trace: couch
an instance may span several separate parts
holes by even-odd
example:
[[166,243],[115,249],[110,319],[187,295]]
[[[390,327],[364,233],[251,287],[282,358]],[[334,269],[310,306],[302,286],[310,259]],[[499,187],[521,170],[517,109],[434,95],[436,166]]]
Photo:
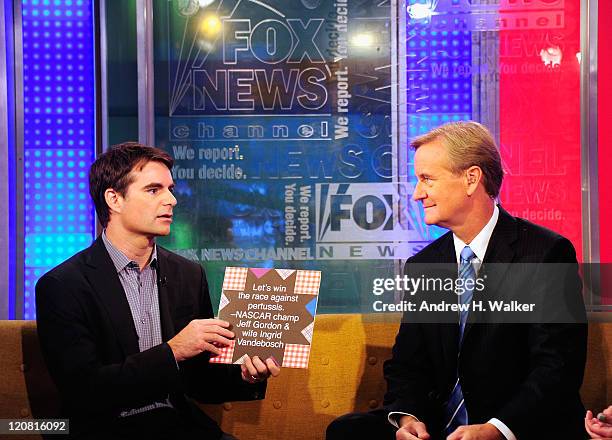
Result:
[[[337,416],[352,411],[364,411],[380,407],[385,386],[382,374],[382,364],[389,356],[398,324],[386,318],[386,322],[377,321],[374,316],[354,314],[317,316],[309,370],[284,369],[279,377],[269,382],[266,400],[254,402],[234,402],[221,405],[204,405],[205,410],[221,423],[224,430],[244,439],[261,440],[286,439],[303,440],[322,439],[327,425]],[[26,419],[51,417],[58,412],[57,392],[44,366],[37,337],[35,321],[0,321],[0,418]],[[581,392],[586,407],[599,411],[612,401],[612,323],[591,322],[589,326],[588,359],[584,381]],[[597,315],[591,321],[598,321]],[[10,436],[14,440],[21,437]]]

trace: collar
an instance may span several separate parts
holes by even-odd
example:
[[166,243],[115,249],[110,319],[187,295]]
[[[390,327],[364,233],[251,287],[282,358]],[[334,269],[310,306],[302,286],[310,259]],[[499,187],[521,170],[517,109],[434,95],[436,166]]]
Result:
[[[130,259],[122,252],[113,245],[107,237],[104,229],[101,235],[102,236],[102,240],[118,274],[120,272],[128,266],[134,266],[138,267],[138,263]],[[150,261],[148,265],[153,268],[157,268],[157,248],[155,244],[154,246]]]
[[[492,215],[488,222],[472,241],[469,245],[479,262],[483,261],[492,235],[499,217],[499,209],[497,205],[494,205],[494,210]],[[464,247],[467,246],[463,241],[454,234],[453,235],[454,246],[457,264],[460,264],[460,254]]]

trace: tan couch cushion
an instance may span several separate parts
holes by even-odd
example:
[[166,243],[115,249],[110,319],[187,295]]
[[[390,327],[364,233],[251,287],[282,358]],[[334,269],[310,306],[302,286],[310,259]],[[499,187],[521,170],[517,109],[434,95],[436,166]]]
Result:
[[[266,399],[262,401],[228,403],[222,406],[205,406],[207,412],[221,422],[223,429],[243,439],[264,440],[292,438],[296,440],[324,438],[325,427],[337,416],[352,411],[363,411],[380,406],[385,386],[382,374],[382,364],[390,355],[390,351],[397,329],[397,324],[371,322],[371,316],[359,315],[319,315],[316,320],[309,370],[284,369],[280,377],[270,381]],[[0,321],[0,370],[3,376],[0,382],[0,418],[43,418],[57,414],[58,405],[57,394],[42,361],[34,321]],[[589,355],[582,394],[586,407],[598,410],[612,402],[612,323],[591,323],[589,331]]]

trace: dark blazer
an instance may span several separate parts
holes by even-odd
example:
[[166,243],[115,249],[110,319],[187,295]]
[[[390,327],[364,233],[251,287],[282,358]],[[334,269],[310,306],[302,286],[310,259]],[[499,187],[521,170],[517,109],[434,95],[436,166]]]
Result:
[[169,394],[173,406],[183,413],[195,414],[199,424],[211,431],[211,439],[222,435],[216,423],[202,413],[186,396],[205,402],[214,403],[232,400],[248,400],[264,398],[266,384],[250,385],[241,380],[239,366],[210,365],[207,352],[177,365],[167,342],[193,319],[213,317],[206,277],[201,266],[157,246],[159,302],[163,343],[144,352],[139,351],[138,338],[127,299],[113,264],[100,236],[92,245],[45,274],[36,284],[37,327],[42,350],[49,371],[61,394],[63,416],[70,417],[71,433],[93,431],[114,421],[123,410],[140,407],[156,401],[163,401]]
[[[424,422],[433,438],[441,438],[446,404],[459,374],[470,424],[484,423],[496,417],[512,430],[518,440],[543,439],[584,439],[586,435],[583,425],[584,409],[579,396],[586,357],[587,333],[575,250],[567,239],[549,230],[510,215],[500,208],[499,218],[489,243],[481,270],[491,263],[569,263],[570,273],[563,283],[565,294],[573,298],[582,308],[579,323],[467,323],[461,350],[458,341],[459,330],[457,323],[414,323],[405,316],[394,344],[392,358],[383,366],[389,389],[385,397],[385,410],[413,414]],[[407,275],[416,263],[442,263],[457,264],[452,235],[450,231],[408,260],[405,267]],[[515,282],[501,274],[490,286]],[[487,290],[486,295],[496,294]]]

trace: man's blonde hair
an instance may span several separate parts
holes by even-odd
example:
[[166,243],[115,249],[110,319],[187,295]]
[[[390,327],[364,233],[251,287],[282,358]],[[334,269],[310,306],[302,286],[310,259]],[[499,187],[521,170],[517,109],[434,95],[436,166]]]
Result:
[[498,197],[503,179],[503,170],[500,155],[492,135],[485,126],[473,121],[461,121],[448,123],[438,127],[412,140],[411,145],[415,151],[423,145],[434,141],[440,140],[447,150],[450,169],[454,174],[458,174],[473,166],[477,166],[483,171],[483,184],[487,193],[493,198]]

